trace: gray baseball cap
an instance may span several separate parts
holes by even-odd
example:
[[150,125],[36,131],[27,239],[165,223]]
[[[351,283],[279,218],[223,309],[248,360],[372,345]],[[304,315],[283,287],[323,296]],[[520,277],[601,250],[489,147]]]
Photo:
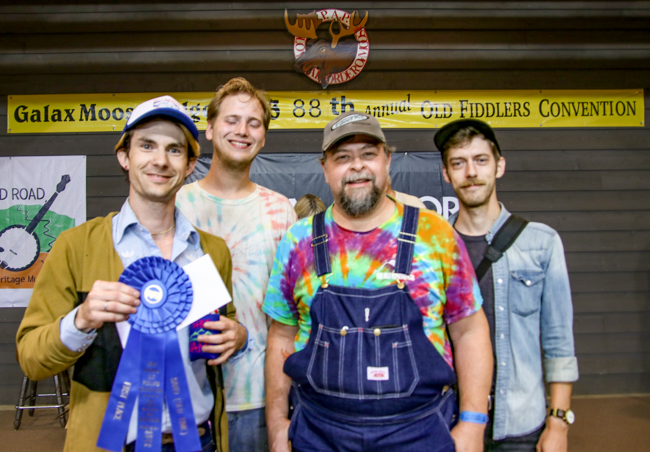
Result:
[[374,116],[359,112],[351,111],[341,114],[327,124],[324,130],[322,149],[323,152],[327,151],[331,146],[343,138],[359,134],[370,136],[386,144],[386,139],[379,123]]

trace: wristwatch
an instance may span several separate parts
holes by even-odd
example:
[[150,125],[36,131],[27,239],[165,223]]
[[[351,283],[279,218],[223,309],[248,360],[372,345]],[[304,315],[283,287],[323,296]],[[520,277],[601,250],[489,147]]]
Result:
[[557,417],[561,419],[569,425],[574,424],[575,420],[575,415],[573,411],[569,410],[565,410],[554,408],[549,411],[549,416],[553,416]]

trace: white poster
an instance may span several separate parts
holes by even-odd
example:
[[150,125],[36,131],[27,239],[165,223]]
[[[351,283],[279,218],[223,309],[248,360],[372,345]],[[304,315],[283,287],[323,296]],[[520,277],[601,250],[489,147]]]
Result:
[[57,156],[55,157],[8,157],[0,158],[0,307],[24,307],[28,304],[36,278],[54,242],[61,232],[86,221],[86,156]]

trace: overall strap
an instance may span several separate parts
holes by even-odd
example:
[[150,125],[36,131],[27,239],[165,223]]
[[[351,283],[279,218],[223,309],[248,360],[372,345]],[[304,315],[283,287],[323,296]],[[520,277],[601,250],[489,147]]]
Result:
[[328,238],[325,227],[325,216],[326,210],[313,216],[312,237],[311,245],[314,252],[314,259],[316,274],[320,277],[331,272],[330,258],[328,246]]
[[398,248],[396,258],[395,273],[409,275],[411,271],[413,256],[419,217],[419,209],[417,208],[405,205],[402,222],[402,228],[398,238]]

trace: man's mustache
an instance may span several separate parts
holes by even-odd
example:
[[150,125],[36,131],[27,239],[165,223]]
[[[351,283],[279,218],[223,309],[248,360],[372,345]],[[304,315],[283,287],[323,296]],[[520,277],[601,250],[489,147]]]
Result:
[[346,176],[343,180],[343,186],[344,186],[349,183],[355,183],[364,180],[368,180],[374,183],[375,181],[375,177],[372,173],[369,173],[365,174],[359,174]]
[[463,182],[460,186],[460,188],[464,188],[475,185],[486,185],[486,182],[482,180],[478,179],[468,179],[467,181]]

